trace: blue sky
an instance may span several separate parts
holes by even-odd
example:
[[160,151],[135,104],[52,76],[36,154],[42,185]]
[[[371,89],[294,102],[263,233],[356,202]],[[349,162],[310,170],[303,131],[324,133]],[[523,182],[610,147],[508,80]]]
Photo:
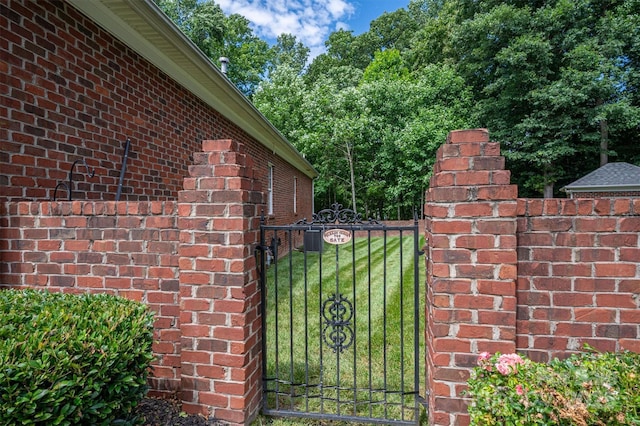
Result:
[[226,14],[237,13],[244,16],[251,21],[255,34],[272,43],[280,33],[292,33],[310,49],[312,58],[324,51],[324,42],[330,33],[341,28],[354,31],[355,35],[369,30],[369,23],[386,11],[391,12],[408,5],[410,0],[233,0],[216,0]]
[[350,25],[350,29],[354,31],[354,34],[359,34],[365,32],[369,29],[369,23],[381,15],[385,12],[392,12],[400,8],[405,8],[409,4],[409,0],[354,0],[349,2],[354,5],[355,11],[351,18],[346,22]]

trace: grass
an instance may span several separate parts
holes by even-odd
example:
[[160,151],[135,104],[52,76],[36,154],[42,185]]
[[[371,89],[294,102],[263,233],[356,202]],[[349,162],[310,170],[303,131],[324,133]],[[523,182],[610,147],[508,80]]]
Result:
[[[403,236],[356,238],[346,245],[325,245],[322,254],[294,250],[267,270],[267,409],[272,410],[299,413],[337,414],[366,419],[370,418],[409,421],[419,415],[414,395],[405,395],[414,391],[416,372],[414,342],[414,311],[419,312],[418,330],[420,354],[424,356],[423,333],[423,290],[418,290],[419,297],[417,307],[414,297],[414,234],[405,232]],[[422,357],[418,361],[418,379],[424,378],[424,363]],[[343,322],[344,328],[327,325],[327,318]],[[424,273],[422,265],[417,280],[423,282]],[[305,419],[306,424],[323,424]],[[344,347],[334,347],[342,339]],[[334,305],[339,298],[343,302]],[[336,340],[331,339],[331,330]]]

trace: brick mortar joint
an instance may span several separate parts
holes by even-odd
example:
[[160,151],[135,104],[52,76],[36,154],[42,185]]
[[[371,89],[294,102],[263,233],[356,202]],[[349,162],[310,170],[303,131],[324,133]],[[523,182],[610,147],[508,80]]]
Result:
[[[615,198],[606,198],[577,198],[576,199],[564,198],[539,199],[535,198],[518,198],[517,200],[519,209],[518,216],[525,217],[556,216],[582,216],[589,217],[616,216],[614,217],[626,216],[633,217],[640,216],[640,204],[637,199],[631,197]],[[629,208],[616,212],[616,204],[619,208],[624,205]],[[555,211],[550,211],[552,206],[556,206]],[[575,207],[575,210],[569,210],[568,206]],[[532,211],[533,208],[540,211]],[[603,206],[609,206],[604,209]]]
[[[178,202],[174,200],[132,201],[119,201],[85,200],[65,201],[38,200],[34,201],[4,201],[1,213],[5,216],[12,217],[30,217],[34,216],[45,217],[77,216],[84,217],[121,216],[125,217],[130,216],[171,216],[176,214]],[[134,208],[141,206],[147,206],[142,211]],[[22,206],[26,206],[28,211],[23,211]],[[87,206],[93,207],[87,210]]]

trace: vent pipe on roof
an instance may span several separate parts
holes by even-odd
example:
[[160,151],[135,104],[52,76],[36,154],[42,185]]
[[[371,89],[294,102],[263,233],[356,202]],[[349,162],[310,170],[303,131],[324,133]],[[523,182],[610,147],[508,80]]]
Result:
[[221,72],[226,76],[228,68],[229,60],[227,57],[220,57],[219,59],[221,66]]

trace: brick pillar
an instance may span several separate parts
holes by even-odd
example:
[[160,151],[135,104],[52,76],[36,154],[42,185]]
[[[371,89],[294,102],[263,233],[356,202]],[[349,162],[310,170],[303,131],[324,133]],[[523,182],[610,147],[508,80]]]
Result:
[[467,402],[462,396],[470,370],[476,363],[478,354],[484,351],[510,353],[515,352],[516,296],[515,284],[517,273],[516,233],[517,187],[510,184],[510,172],[504,169],[504,157],[499,155],[499,144],[490,142],[487,129],[451,131],[445,144],[439,148],[426,203],[427,273],[426,354],[430,425],[468,425]]
[[182,347],[181,356],[181,394],[184,410],[189,413],[197,413],[234,424],[248,424],[257,413],[260,403],[261,390],[260,335],[260,293],[252,249],[259,240],[259,210],[262,200],[259,184],[253,177],[253,163],[244,151],[244,146],[232,140],[209,140],[203,142],[203,152],[194,154],[195,165],[189,167],[190,177],[184,180],[184,189],[179,195],[179,212],[180,246],[179,251]]

